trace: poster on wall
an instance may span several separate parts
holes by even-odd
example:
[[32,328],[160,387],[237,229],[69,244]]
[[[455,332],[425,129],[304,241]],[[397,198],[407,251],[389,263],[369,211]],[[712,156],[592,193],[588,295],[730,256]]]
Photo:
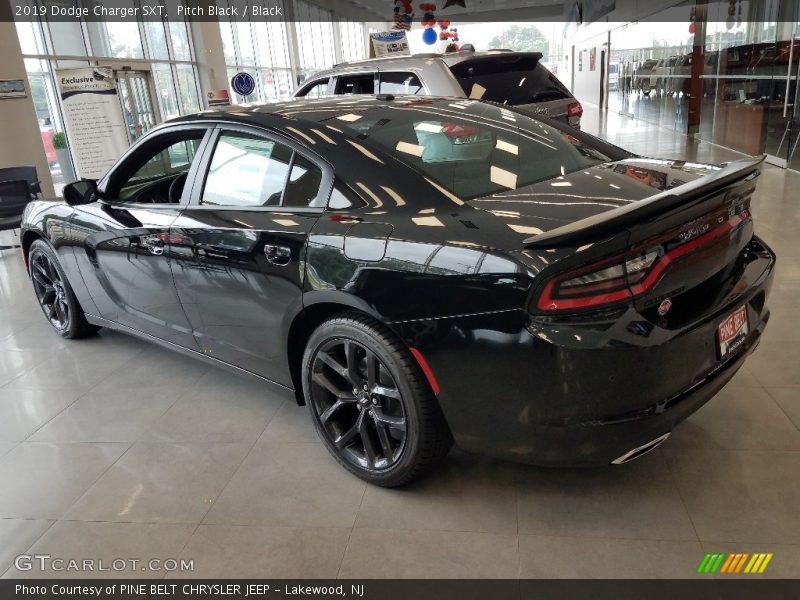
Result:
[[0,98],[21,98],[26,96],[24,80],[20,79],[0,79]]
[[407,38],[405,31],[388,31],[386,32],[378,32],[370,34],[370,58],[379,58],[389,56],[395,56],[410,55],[410,51]]
[[98,179],[104,175],[128,147],[128,136],[113,72],[110,68],[89,67],[74,69],[60,69],[55,71],[63,109],[66,131],[77,177],[89,179]]
[[596,65],[596,48],[592,47],[589,51],[589,70],[591,71],[595,71]]
[[583,55],[584,51],[580,50],[578,53],[578,71],[582,73],[583,59]]
[[207,92],[207,103],[209,108],[224,106],[228,106],[231,104],[229,92],[226,88],[219,90],[215,90]]

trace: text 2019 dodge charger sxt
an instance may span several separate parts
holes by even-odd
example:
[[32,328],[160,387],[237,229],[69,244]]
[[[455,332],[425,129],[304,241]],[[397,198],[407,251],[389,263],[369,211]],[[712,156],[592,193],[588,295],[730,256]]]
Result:
[[759,160],[744,160],[718,166],[638,157],[563,124],[465,98],[376,97],[310,99],[208,112],[166,123],[147,134],[98,183],[81,181],[65,188],[66,202],[32,202],[24,216],[24,255],[41,309],[58,334],[71,339],[110,326],[262,379],[307,405],[322,441],[345,468],[372,483],[394,487],[412,480],[446,454],[453,440],[464,449],[542,465],[593,465],[625,462],[654,447],[731,378],[757,343],[770,315],[765,305],[776,257],[754,233],[750,202],[759,173]]

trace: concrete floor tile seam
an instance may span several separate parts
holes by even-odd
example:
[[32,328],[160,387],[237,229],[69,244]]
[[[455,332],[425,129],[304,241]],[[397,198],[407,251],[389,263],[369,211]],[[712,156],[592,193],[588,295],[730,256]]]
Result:
[[[783,407],[777,400],[771,392],[770,394],[770,388],[764,387],[767,394],[790,423],[800,432],[800,423],[795,423]],[[788,387],[787,385],[783,387]]]
[[[28,434],[25,439],[20,442],[32,443],[36,443],[38,442],[29,441],[31,437],[58,417],[72,406],[79,400],[84,397],[90,392],[92,388],[88,388],[86,391],[76,397],[72,402],[65,406],[60,411],[56,413],[48,420],[42,423]],[[15,387],[11,389],[17,389],[24,390],[24,388],[19,388]],[[105,443],[120,443],[118,442],[102,442]],[[31,387],[31,391],[42,391],[40,390],[33,390]],[[1,389],[8,386],[0,386]]]
[[358,515],[363,505],[364,499],[366,495],[367,489],[366,486],[362,491],[361,498],[353,520],[353,525],[349,529],[348,538],[342,553],[337,570],[336,579],[340,579],[341,572],[345,558],[350,547],[353,532],[358,521]]
[[656,450],[661,456],[663,464],[664,464],[674,489],[675,489],[684,511],[691,525],[695,535],[696,540],[700,542],[700,534],[696,523],[692,516],[685,498],[681,491],[681,488],[678,482],[678,480],[670,465],[670,462],[661,449]]
[[210,502],[206,510],[198,522],[192,535],[196,532],[199,525],[206,524],[205,520],[223,493],[240,470],[252,452],[261,436],[286,401],[286,400],[277,408],[269,418],[259,436],[255,436],[248,449],[241,460],[236,467],[231,473],[224,485],[220,487],[212,502]]
[[[196,524],[190,535],[189,535],[179,551],[178,556],[182,556],[195,535],[198,531],[201,525],[205,524],[205,520],[222,494],[242,467],[248,457],[249,457],[261,436],[278,413],[280,409],[287,401],[285,401],[274,411],[265,424],[258,436],[255,436],[247,451],[244,455],[241,461],[232,472],[229,478],[219,490],[205,512]],[[341,563],[344,559],[345,552],[343,551],[340,562],[339,569],[341,568]]]
[[[420,529],[405,527],[399,527],[383,528],[371,526],[361,526],[355,525],[353,529],[363,530],[384,531],[388,530],[409,533],[434,531],[438,533],[505,535],[540,537],[546,537],[570,539],[581,539],[597,541],[601,540],[616,541],[645,541],[675,543],[686,542],[701,542],[701,538],[693,538],[685,537],[681,538],[656,536],[642,537],[607,535],[594,535],[567,533],[540,533],[529,531],[522,531],[515,533],[508,531],[481,529],[458,528],[442,530]],[[236,526],[246,526],[246,524],[236,524]],[[228,522],[224,525],[233,525]]]
[[[39,536],[35,538],[29,546],[22,552],[19,554],[30,554],[33,548],[39,541],[58,521],[57,519],[52,519],[47,527],[43,530]],[[11,573],[13,565],[0,574],[0,579]],[[50,520],[48,519],[15,519],[18,520]]]
[[[134,443],[122,442],[111,442],[110,444],[115,444],[119,445],[123,444],[127,444],[128,446],[115,461],[113,461],[104,469],[94,479],[77,498],[62,511],[60,516],[66,515],[98,482],[101,478],[129,452],[134,445]],[[24,442],[30,444],[52,444],[52,442]],[[74,442],[78,444],[96,444],[93,442]]]
[[66,517],[60,517],[55,521],[67,523],[97,523],[115,525],[119,524],[136,525],[160,525],[168,526],[193,525],[198,523],[194,521],[146,520],[111,520],[92,518],[70,518]]
[[21,443],[23,442],[19,441],[14,441],[16,442],[11,442],[11,446],[3,453],[0,453],[0,461],[7,454],[11,452],[16,449],[17,446]]

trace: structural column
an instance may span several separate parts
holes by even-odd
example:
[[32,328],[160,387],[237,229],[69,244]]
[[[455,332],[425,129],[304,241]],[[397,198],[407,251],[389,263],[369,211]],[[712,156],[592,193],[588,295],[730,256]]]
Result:
[[207,93],[214,90],[229,89],[224,50],[219,23],[215,21],[189,21],[197,64],[203,104],[204,108],[208,108]]
[[52,179],[39,128],[36,114],[15,25],[12,21],[0,21],[0,79],[20,79],[24,81],[27,94],[24,98],[0,99],[0,130],[3,136],[3,143],[0,143],[0,167],[27,166],[35,166],[41,183],[42,194],[46,197],[55,197]]

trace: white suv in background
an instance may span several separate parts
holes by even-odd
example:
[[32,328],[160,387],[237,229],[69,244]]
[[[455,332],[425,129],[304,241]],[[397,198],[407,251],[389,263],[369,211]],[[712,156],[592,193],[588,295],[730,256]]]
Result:
[[543,115],[566,122],[575,127],[579,127],[583,108],[569,91],[541,62],[541,53],[490,50],[481,52],[465,51],[443,54],[420,54],[409,56],[372,59],[338,64],[331,69],[314,74],[293,93],[295,97],[349,94],[410,94],[465,97],[509,105],[526,112]]

